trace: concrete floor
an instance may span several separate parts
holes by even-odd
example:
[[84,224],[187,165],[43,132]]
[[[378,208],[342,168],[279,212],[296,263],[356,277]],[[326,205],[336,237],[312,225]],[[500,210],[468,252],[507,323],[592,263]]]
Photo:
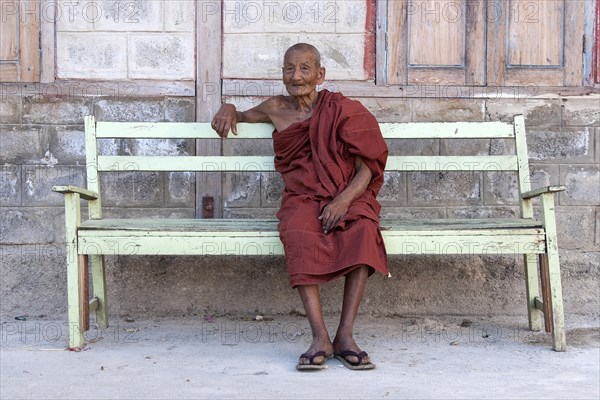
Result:
[[[65,351],[67,337],[65,323],[40,319],[23,321],[2,318],[0,394],[1,399],[73,399],[77,398],[170,399],[212,398],[243,399],[325,398],[330,399],[513,399],[598,399],[600,395],[600,330],[597,318],[571,316],[567,320],[567,352],[559,353],[551,350],[549,334],[527,331],[525,320],[512,318],[450,317],[387,317],[359,316],[356,327],[356,340],[378,366],[373,371],[350,371],[334,359],[327,361],[327,369],[315,372],[299,372],[294,369],[297,358],[308,346],[311,334],[303,316],[265,316],[258,322],[254,316],[203,316],[171,318],[114,319],[107,330],[90,332],[86,349],[80,352]],[[334,334],[336,318],[326,318]]]

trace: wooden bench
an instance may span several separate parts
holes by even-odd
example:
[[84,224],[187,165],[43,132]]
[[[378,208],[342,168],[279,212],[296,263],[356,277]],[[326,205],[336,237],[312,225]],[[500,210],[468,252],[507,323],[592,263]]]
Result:
[[[104,255],[211,255],[223,254],[252,255],[282,255],[283,250],[277,234],[277,220],[252,220],[199,219],[103,219],[102,212],[99,173],[121,171],[162,171],[231,172],[274,171],[273,156],[134,156],[98,155],[98,141],[104,139],[215,139],[216,135],[208,123],[136,123],[96,122],[94,117],[85,117],[87,171],[87,189],[70,186],[55,186],[53,190],[64,194],[67,244],[68,308],[71,347],[83,347],[84,334],[89,328],[89,313],[95,312],[96,322],[100,328],[108,327],[108,307],[105,283]],[[530,330],[542,329],[542,315],[546,331],[552,333],[553,348],[558,351],[566,350],[559,258],[556,235],[553,193],[564,190],[560,185],[531,190],[524,121],[523,116],[516,116],[513,123],[493,122],[471,123],[381,123],[381,129],[386,139],[501,139],[515,141],[516,155],[461,156],[389,156],[386,171],[420,172],[425,171],[513,171],[517,175],[521,218],[503,219],[476,219],[382,220],[381,224],[388,255],[417,254],[471,255],[475,254],[524,255],[526,298]],[[238,136],[230,135],[230,141],[239,138],[271,139],[273,127],[268,124],[238,124]],[[88,200],[89,220],[80,220],[80,199]],[[534,220],[533,200],[540,197],[541,221]],[[88,294],[88,259],[91,266],[92,294]]]

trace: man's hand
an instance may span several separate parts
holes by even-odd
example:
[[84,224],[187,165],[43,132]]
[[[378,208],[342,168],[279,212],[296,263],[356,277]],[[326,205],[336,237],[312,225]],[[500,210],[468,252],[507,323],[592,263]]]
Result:
[[322,213],[318,218],[322,223],[324,233],[326,234],[334,228],[342,217],[346,214],[350,203],[344,200],[337,197],[324,207]]
[[212,121],[211,126],[217,133],[221,138],[227,138],[228,134],[230,130],[237,136],[237,130],[238,114],[234,105],[225,103],[221,106],[219,110],[215,115]]

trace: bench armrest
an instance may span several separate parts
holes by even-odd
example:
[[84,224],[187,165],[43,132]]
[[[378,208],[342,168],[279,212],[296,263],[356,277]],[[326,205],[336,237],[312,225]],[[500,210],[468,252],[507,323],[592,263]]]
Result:
[[537,197],[545,193],[552,193],[564,191],[566,190],[566,186],[547,186],[523,193],[522,192],[521,197],[523,200],[527,200],[532,198]]
[[89,200],[97,200],[99,196],[96,192],[90,191],[76,186],[72,186],[53,186],[52,191],[65,194],[72,193],[78,193],[82,199]]

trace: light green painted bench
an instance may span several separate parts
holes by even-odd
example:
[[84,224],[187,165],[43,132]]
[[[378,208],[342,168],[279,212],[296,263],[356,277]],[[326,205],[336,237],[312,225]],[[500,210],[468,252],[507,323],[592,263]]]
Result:
[[[102,219],[99,173],[107,171],[273,171],[273,157],[212,156],[106,156],[98,154],[98,140],[126,138],[143,139],[214,139],[216,135],[208,123],[130,123],[96,122],[93,117],[85,117],[87,171],[87,189],[70,186],[57,186],[52,189],[65,195],[66,233],[67,238],[68,318],[70,325],[70,347],[81,347],[84,343],[84,334],[89,328],[89,312],[95,312],[98,327],[108,327],[108,305],[105,284],[104,255],[212,255],[225,254],[248,255],[280,255],[284,252],[279,240],[276,220],[257,220],[249,224],[247,220],[203,219]],[[487,254],[524,255],[529,326],[533,331],[542,329],[542,315],[546,331],[552,333],[554,350],[566,350],[559,258],[556,236],[553,192],[564,190],[560,185],[531,190],[524,121],[523,116],[515,116],[514,124],[498,122],[468,123],[381,123],[381,129],[386,139],[496,139],[515,140],[516,155],[482,156],[389,156],[386,171],[514,171],[518,177],[521,218],[503,219],[487,219],[381,220],[386,249],[390,255],[405,254]],[[239,135],[229,138],[270,138],[273,127],[268,124],[238,124]],[[89,216],[88,221],[80,221],[80,199],[88,200]],[[533,200],[536,196],[541,199],[541,221],[534,220]],[[88,293],[88,263],[91,264],[92,294]]]

